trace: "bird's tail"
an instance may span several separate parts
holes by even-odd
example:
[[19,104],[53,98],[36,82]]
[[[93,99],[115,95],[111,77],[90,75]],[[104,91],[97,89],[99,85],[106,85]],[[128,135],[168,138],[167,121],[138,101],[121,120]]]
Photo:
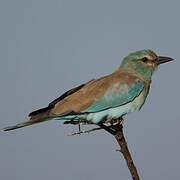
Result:
[[39,114],[37,115],[31,116],[29,120],[18,124],[16,125],[7,127],[2,130],[7,131],[13,130],[19,128],[20,128],[31,125],[39,123],[50,120],[50,119],[54,119],[53,118],[49,116],[45,113],[41,113],[43,114]]
[[9,126],[3,129],[4,131],[8,131],[13,130],[19,128],[20,128],[34,124],[35,124],[35,122],[31,122],[30,120],[28,121],[27,121],[17,124],[13,126]]

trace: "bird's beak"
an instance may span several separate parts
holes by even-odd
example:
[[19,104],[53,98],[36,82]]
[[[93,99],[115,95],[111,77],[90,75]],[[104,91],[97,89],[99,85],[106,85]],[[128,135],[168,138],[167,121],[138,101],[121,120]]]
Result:
[[156,61],[156,62],[158,65],[161,64],[168,62],[173,61],[173,59],[169,57],[160,56],[159,55]]

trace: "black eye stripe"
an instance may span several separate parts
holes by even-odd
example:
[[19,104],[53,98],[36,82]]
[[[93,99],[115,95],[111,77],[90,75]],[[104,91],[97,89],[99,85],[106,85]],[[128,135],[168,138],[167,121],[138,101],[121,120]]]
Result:
[[147,57],[143,57],[141,60],[141,61],[146,62],[148,61],[148,58]]

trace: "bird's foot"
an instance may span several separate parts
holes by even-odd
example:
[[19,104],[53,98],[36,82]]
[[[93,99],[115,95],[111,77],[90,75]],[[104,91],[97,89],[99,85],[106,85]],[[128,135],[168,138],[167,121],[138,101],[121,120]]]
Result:
[[122,150],[120,149],[116,149],[116,152],[122,152]]
[[121,117],[119,125],[122,126],[123,126],[124,119],[122,118]]
[[123,118],[119,118],[117,119],[112,119],[110,122],[112,126],[120,125],[121,127],[123,125],[124,119]]
[[119,124],[120,122],[120,120],[118,119],[112,119],[111,121],[111,125],[115,126]]
[[87,125],[92,124],[93,125],[95,124],[90,121],[84,120],[67,120],[69,121],[64,121],[64,124],[79,125]]

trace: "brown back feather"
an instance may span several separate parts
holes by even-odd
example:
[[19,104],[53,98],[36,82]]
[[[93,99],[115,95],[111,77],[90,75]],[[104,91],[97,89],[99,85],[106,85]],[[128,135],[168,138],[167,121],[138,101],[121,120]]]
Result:
[[[30,117],[32,116],[36,116],[36,117],[43,114],[43,113],[48,112],[59,102],[68,96],[71,95],[79,90],[87,84],[87,83],[85,83],[79,86],[69,90],[63,94],[59,97],[54,100],[50,103],[49,104],[47,107],[39,109],[30,113],[29,115]],[[92,80],[88,82],[88,83],[91,82]]]

